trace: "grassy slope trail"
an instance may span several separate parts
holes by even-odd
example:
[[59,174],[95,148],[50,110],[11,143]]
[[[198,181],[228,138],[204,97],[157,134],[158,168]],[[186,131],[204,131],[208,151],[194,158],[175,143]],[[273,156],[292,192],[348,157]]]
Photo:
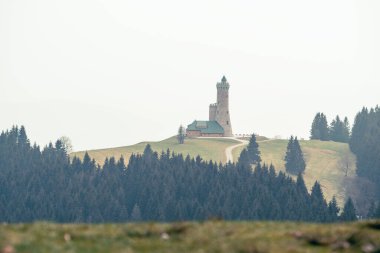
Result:
[[236,159],[237,161],[238,155],[237,157],[236,155],[234,160],[233,151],[236,149],[240,147],[248,145],[248,141],[247,140],[235,139],[234,137],[234,140],[238,141],[241,143],[231,146],[230,146],[225,149],[226,161],[229,162],[233,163]]
[[198,223],[174,223],[170,224],[160,223],[114,224],[98,224],[94,225],[82,224],[55,224],[49,223],[17,224],[13,225],[7,224],[0,225],[0,252],[17,253],[42,252],[54,252],[101,253],[105,252],[114,253],[150,252],[160,253],[167,252],[209,252],[232,253],[236,252],[243,253],[268,253],[307,252],[312,253],[343,252],[349,253],[354,252],[380,252],[380,223],[373,222],[369,223],[333,224],[315,224],[284,222],[238,222],[209,221]]

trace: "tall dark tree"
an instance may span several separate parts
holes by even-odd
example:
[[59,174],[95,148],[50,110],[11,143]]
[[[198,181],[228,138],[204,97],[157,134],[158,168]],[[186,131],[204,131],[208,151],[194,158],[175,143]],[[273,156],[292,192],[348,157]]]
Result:
[[341,121],[338,115],[337,115],[335,119],[331,122],[330,129],[330,138],[332,141],[339,142],[348,143],[350,135],[350,130],[348,120],[346,116],[344,120],[345,121]]
[[259,146],[257,142],[256,135],[254,134],[252,134],[251,139],[250,137],[249,143],[246,149],[247,149],[247,153],[251,164],[257,164],[261,162],[260,152],[259,150]]
[[328,124],[326,116],[322,113],[317,113],[313,120],[312,125],[310,132],[310,139],[315,140],[329,141],[329,131]]
[[344,207],[343,212],[340,218],[342,222],[343,221],[353,221],[357,220],[356,211],[353,202],[351,198],[349,198],[346,202]]
[[378,197],[380,194],[380,184],[377,183],[380,181],[380,119],[380,108],[377,106],[368,110],[367,108],[363,108],[356,116],[352,130],[350,142],[349,142],[351,151],[356,155],[356,159],[357,175],[367,178],[376,184]]
[[177,137],[177,141],[178,139],[179,144],[184,144],[185,139],[186,135],[185,129],[181,124],[178,130]]
[[287,150],[285,156],[285,167],[287,172],[289,173],[296,174],[303,173],[306,167],[306,165],[302,151],[299,143],[297,137],[295,137],[295,139],[292,135],[288,143]]
[[315,116],[313,121],[312,124],[310,132],[310,139],[313,140],[320,140],[321,138],[320,126],[321,114],[319,111]]
[[340,207],[339,209],[335,196],[333,196],[332,200],[329,202],[328,207],[328,212],[329,218],[328,216],[328,221],[336,221],[338,219],[338,215],[340,211]]
[[141,213],[139,206],[136,204],[133,209],[131,215],[131,221],[138,222],[142,220]]
[[311,218],[316,221],[320,221],[324,222],[329,221],[329,216],[328,207],[325,199],[324,198],[320,183],[316,181],[312,188],[311,195],[311,207],[315,216]]
[[377,208],[374,208],[373,217],[373,218],[380,219],[380,202],[377,206]]
[[380,218],[380,217],[376,217],[376,204],[373,202],[372,202],[369,209],[367,213],[367,217],[365,218],[369,219]]

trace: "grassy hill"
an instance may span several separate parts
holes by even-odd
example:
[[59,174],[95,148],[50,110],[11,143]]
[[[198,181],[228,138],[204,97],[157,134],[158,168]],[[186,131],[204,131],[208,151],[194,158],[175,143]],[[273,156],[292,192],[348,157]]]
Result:
[[[177,153],[181,153],[185,155],[189,154],[190,156],[195,157],[199,155],[206,160],[213,160],[219,162],[226,162],[225,149],[230,146],[238,144],[239,142],[231,139],[215,138],[209,138],[187,139],[186,140],[184,145],[180,145],[175,136],[162,141],[156,142],[142,142],[134,145],[107,149],[91,150],[88,151],[89,155],[101,164],[104,162],[105,158],[113,156],[119,158],[122,154],[127,163],[132,153],[142,153],[147,144],[151,145],[152,149],[158,152],[165,151],[168,149]],[[71,156],[76,156],[83,158],[85,152],[76,152],[71,154]]]
[[[373,197],[374,187],[373,183],[368,180],[357,177],[356,174],[355,156],[350,152],[348,144],[329,141],[306,140],[304,141],[299,141],[307,164],[304,177],[306,185],[310,190],[316,179],[320,182],[326,198],[330,199],[335,195],[341,207],[347,196],[351,196],[354,200],[359,212],[364,212],[368,207],[370,201]],[[267,141],[258,142],[261,153],[262,161],[268,164],[272,163],[277,170],[285,171],[284,158],[288,141],[286,140],[269,140]],[[239,156],[240,152],[245,147],[239,147],[233,151],[235,157]]]
[[14,253],[33,252],[53,252],[58,253],[62,252],[95,253],[99,252],[121,253],[144,252],[226,252],[230,253],[237,252],[241,253],[300,252],[320,253],[327,252],[380,252],[380,223],[374,222],[342,224],[314,224],[283,222],[237,222],[209,221],[201,223],[182,223],[164,224],[160,223],[120,224],[100,224],[96,225],[76,224],[61,224],[43,223],[10,225],[4,224],[0,225],[0,252]]
[[[351,153],[347,144],[334,142],[325,142],[313,140],[300,142],[307,163],[307,167],[304,176],[306,184],[309,190],[317,179],[321,183],[326,198],[330,200],[334,194],[342,207],[347,196],[351,196],[354,200],[359,213],[365,213],[368,207],[374,191],[372,183],[364,179],[358,178],[355,173],[355,156]],[[200,155],[203,159],[209,160],[211,159],[218,162],[226,162],[225,148],[238,144],[238,141],[230,139],[217,138],[187,139],[184,145],[178,144],[177,139],[174,137],[158,142],[143,142],[135,145],[115,148],[88,151],[90,155],[99,163],[103,163],[104,159],[111,156],[119,157],[123,155],[127,162],[132,153],[141,153],[147,144],[151,144],[152,148],[159,152],[168,149],[177,153],[189,154],[192,156]],[[269,140],[261,137],[258,142],[263,162],[275,165],[276,169],[284,171],[284,163],[283,159],[285,154],[287,144],[287,140]],[[234,161],[238,158],[240,153],[244,145],[233,150]],[[85,152],[78,152],[71,154],[82,158]]]

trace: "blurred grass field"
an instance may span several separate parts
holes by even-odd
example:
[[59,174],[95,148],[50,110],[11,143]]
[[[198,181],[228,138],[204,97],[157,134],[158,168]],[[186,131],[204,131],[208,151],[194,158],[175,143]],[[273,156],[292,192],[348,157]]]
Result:
[[201,223],[175,223],[171,224],[153,223],[121,224],[96,224],[92,225],[80,224],[62,224],[44,223],[8,225],[4,224],[0,225],[0,252],[9,253],[34,253],[51,252],[102,253],[106,252],[114,253],[151,252],[159,253],[168,252],[210,252],[231,253],[235,252],[244,253],[267,253],[308,252],[312,253],[337,252],[380,252],[380,223],[316,224],[284,222],[236,222],[209,221]]

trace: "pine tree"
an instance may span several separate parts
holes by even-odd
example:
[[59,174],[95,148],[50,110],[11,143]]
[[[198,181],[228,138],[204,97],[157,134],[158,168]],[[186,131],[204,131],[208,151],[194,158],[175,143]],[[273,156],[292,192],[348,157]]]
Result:
[[337,115],[335,119],[331,122],[330,129],[330,138],[332,141],[339,142],[347,143],[349,140],[349,133],[350,135],[349,125],[347,117],[345,117],[344,121],[341,121],[338,115]]
[[377,219],[380,219],[380,202],[377,206],[377,208],[375,209],[373,217]]
[[181,124],[178,130],[177,139],[179,143],[180,144],[184,144],[185,136],[186,136],[184,127]]
[[250,165],[250,160],[249,158],[247,149],[245,149],[247,148],[243,149],[238,159],[238,164],[245,167],[249,167]]
[[325,115],[322,112],[321,115],[321,119],[320,117],[319,127],[321,135],[321,139],[319,140],[326,141],[330,140],[329,136],[329,132],[327,119]]
[[368,211],[367,216],[366,218],[368,219],[372,219],[377,218],[376,215],[376,206],[374,202],[372,202]]
[[353,202],[351,198],[349,198],[346,202],[344,207],[342,215],[340,216],[340,220],[343,221],[353,221],[357,220],[355,207],[354,206]]
[[312,123],[312,126],[310,132],[310,139],[320,140],[324,141],[328,141],[329,139],[329,132],[327,120],[326,116],[322,113],[317,113]]
[[298,141],[297,137],[293,138],[293,136],[291,136],[290,140],[289,140],[285,157],[285,167],[287,172],[289,173],[296,174],[303,173],[306,167],[306,165],[301,148]]
[[261,162],[260,152],[259,150],[259,146],[257,142],[255,134],[252,134],[251,139],[250,137],[249,143],[246,149],[247,149],[247,154],[249,158],[250,164],[254,164],[255,165]]
[[310,132],[310,139],[313,140],[320,140],[321,138],[320,128],[319,126],[321,117],[321,113],[318,112],[314,118]]
[[24,126],[21,126],[20,131],[19,129],[18,144],[21,145],[23,147],[30,147],[30,142],[26,134],[26,131]]
[[138,222],[142,220],[141,213],[139,206],[136,204],[135,204],[132,211],[131,216],[131,221],[136,222]]
[[347,117],[345,117],[343,123],[343,133],[344,139],[342,140],[346,143],[348,143],[350,139],[350,125]]
[[331,201],[330,201],[328,205],[329,217],[329,221],[333,221],[337,220],[340,209],[338,206],[335,196],[334,195]]
[[323,193],[321,186],[318,181],[316,181],[312,188],[310,197],[311,199],[311,207],[315,216],[311,218],[315,221],[320,221],[324,222],[329,220],[328,217],[328,211],[327,204],[324,198]]

